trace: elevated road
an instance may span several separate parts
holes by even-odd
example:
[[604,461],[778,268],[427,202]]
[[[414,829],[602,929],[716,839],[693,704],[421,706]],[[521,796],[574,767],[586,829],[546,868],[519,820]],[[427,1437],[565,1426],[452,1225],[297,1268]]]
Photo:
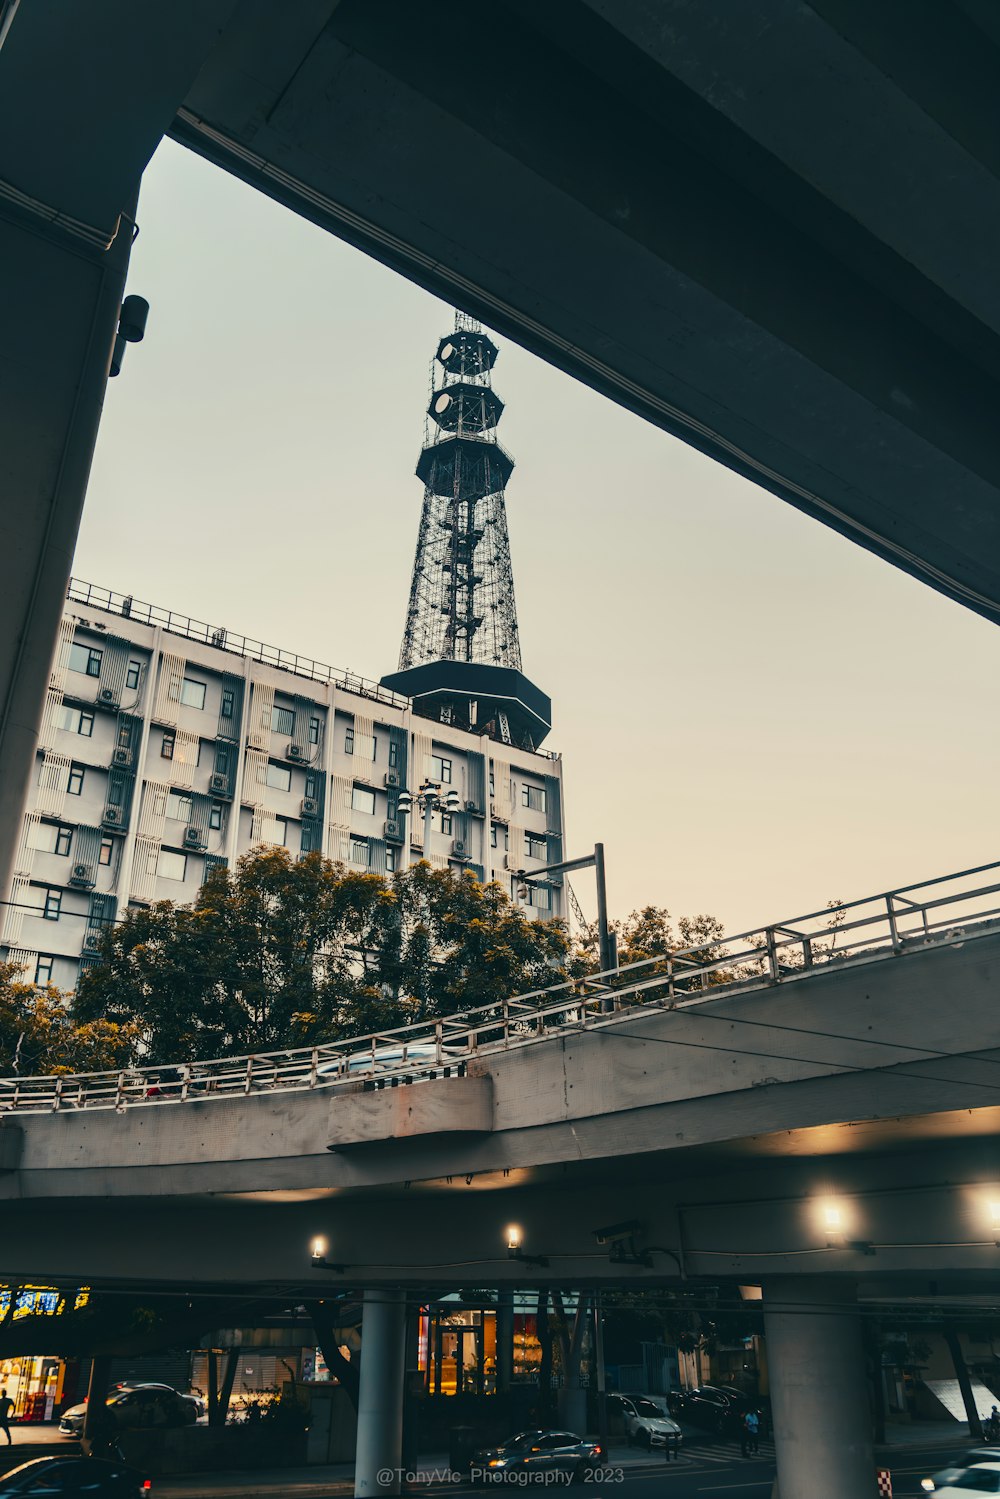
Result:
[[[650,1280],[849,1270],[860,1276],[988,1282],[995,1278],[1000,1219],[1000,1170],[993,1141],[1000,1118],[1000,927],[996,867],[845,907],[835,938],[803,918],[707,948],[620,973],[616,986],[564,986],[436,1023],[316,1051],[198,1065],[169,1073],[5,1081],[2,1129],[3,1270],[127,1280],[135,1275],[134,1238],[144,1241],[143,1276],[167,1284],[195,1276],[211,1284],[296,1284],[308,1270],[307,1241],[314,1231],[329,1237],[353,1284],[452,1281],[458,1265],[489,1267],[491,1279]],[[506,1258],[502,1231],[512,1219],[525,1229],[527,1251],[549,1257],[545,1267]],[[595,1229],[631,1220],[627,1254],[597,1242]],[[825,1236],[824,1202],[844,1203],[831,1243]]]

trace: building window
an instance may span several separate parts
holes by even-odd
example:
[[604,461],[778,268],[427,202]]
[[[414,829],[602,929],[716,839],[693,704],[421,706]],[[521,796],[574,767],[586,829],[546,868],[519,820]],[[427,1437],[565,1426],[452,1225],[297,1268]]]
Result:
[[352,806],[353,810],[371,815],[375,814],[376,799],[374,791],[366,787],[354,785],[352,789]]
[[295,712],[287,707],[275,706],[272,708],[271,725],[272,731],[282,735],[290,736],[294,734],[295,722]]
[[229,770],[229,751],[225,746],[221,746],[216,749],[214,764],[215,772],[224,775],[228,774]]
[[69,855],[73,837],[72,828],[61,826],[56,829],[55,836],[54,853],[64,857]]
[[532,786],[526,784],[522,786],[522,806],[534,811],[547,812],[547,794],[545,788]]
[[274,836],[269,841],[276,846],[287,846],[288,842],[288,820],[282,817],[277,817],[273,819],[274,823]]
[[114,842],[110,836],[102,837],[99,856],[99,864],[103,866],[111,866]]
[[490,797],[495,797],[495,773],[492,768],[489,773],[489,791]]
[[209,828],[212,830],[221,830],[222,826],[222,806],[218,803],[213,803],[210,808],[209,817]]
[[205,707],[206,693],[206,684],[193,679],[189,679],[185,677],[180,684],[180,703],[200,709]]
[[497,848],[501,845],[506,852],[509,846],[509,832],[506,827],[493,823],[491,826],[491,848]]
[[306,774],[305,783],[305,789],[304,794],[306,798],[317,799],[318,795],[318,778],[315,773]]
[[94,724],[94,713],[63,705],[59,713],[59,727],[86,737],[92,737]]
[[387,845],[385,851],[385,868],[387,872],[394,872],[397,868],[397,849],[391,845]]
[[398,768],[399,760],[399,742],[394,738],[390,738],[388,750],[388,764],[390,769],[394,769]]
[[354,752],[354,729],[352,725],[345,729],[345,752],[351,756]]
[[76,643],[71,646],[69,657],[69,669],[96,678],[100,675],[103,650]]
[[82,792],[84,781],[84,768],[80,766],[74,765],[70,767],[67,789],[68,794],[79,796]]
[[59,921],[61,910],[62,891],[49,889],[45,893],[44,905],[42,911],[43,919],[54,921]]
[[125,685],[127,690],[136,690],[139,685],[142,667],[140,662],[135,660],[130,660],[127,667]]
[[443,836],[451,836],[453,829],[453,819],[451,814],[441,812],[440,817],[440,830]]
[[528,857],[547,861],[547,840],[544,836],[528,832],[525,836],[525,852]]
[[269,762],[266,769],[265,778],[266,785],[272,788],[288,792],[291,787],[291,772],[290,768]]
[[224,688],[222,692],[220,714],[221,718],[228,719],[232,719],[235,714],[235,694],[233,689],[229,688]]
[[167,759],[173,759],[175,744],[175,732],[171,730],[164,730],[161,743],[161,757]]
[[51,983],[53,968],[53,957],[41,955],[36,960],[34,983],[40,986],[45,986]]
[[131,749],[131,726],[127,721],[120,724],[117,735],[117,748]]
[[168,818],[190,824],[193,808],[193,802],[191,796],[171,790],[167,796],[166,814]]
[[350,860],[352,864],[364,867],[369,867],[369,843],[367,838],[352,836],[351,841]]
[[321,729],[321,720],[318,716],[312,715],[309,720],[309,730],[308,735],[310,744],[319,745]]
[[431,762],[431,778],[441,783],[448,784],[452,783],[452,759],[433,754],[430,758]]
[[303,824],[301,828],[300,850],[305,853],[314,851],[314,830],[312,824]]
[[549,887],[544,885],[528,885],[527,890],[527,904],[538,910],[548,911],[551,907],[551,892]]
[[154,872],[161,878],[179,882],[183,882],[186,876],[187,855],[165,849],[161,849],[158,854],[154,850],[150,856],[154,863],[154,868],[149,872]]

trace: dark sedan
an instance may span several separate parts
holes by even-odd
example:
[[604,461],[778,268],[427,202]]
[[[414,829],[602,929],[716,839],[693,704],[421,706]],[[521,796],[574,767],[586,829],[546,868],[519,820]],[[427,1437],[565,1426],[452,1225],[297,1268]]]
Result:
[[114,1463],[92,1458],[47,1457],[33,1460],[14,1468],[0,1478],[0,1499],[17,1499],[30,1494],[31,1499],[69,1499],[70,1495],[85,1499],[151,1499],[153,1482],[121,1463]]
[[607,1461],[606,1451],[599,1442],[583,1438],[573,1433],[555,1430],[528,1430],[515,1435],[496,1447],[479,1451],[472,1457],[471,1468],[472,1481],[487,1484],[504,1482],[507,1475],[526,1473],[531,1476],[537,1475],[544,1482],[543,1475],[552,1472],[562,1472],[581,1479],[595,1475]]
[[760,1403],[735,1388],[723,1386],[718,1387],[706,1385],[686,1392],[676,1392],[669,1397],[671,1414],[685,1421],[718,1434],[733,1438],[739,1435],[744,1415],[753,1409],[760,1416],[762,1430],[768,1425],[767,1416]]

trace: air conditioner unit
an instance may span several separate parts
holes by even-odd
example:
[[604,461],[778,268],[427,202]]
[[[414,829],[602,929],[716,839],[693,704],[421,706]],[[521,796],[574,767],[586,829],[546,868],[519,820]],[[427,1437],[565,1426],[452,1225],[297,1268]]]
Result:
[[452,845],[452,853],[454,857],[461,859],[466,859],[468,855],[467,845],[464,839],[454,839]]
[[130,748],[119,747],[114,751],[113,758],[114,766],[131,767],[133,760],[132,752]]
[[95,875],[93,867],[84,863],[79,863],[73,866],[69,881],[70,885],[80,888],[92,888],[95,884]]
[[214,794],[225,795],[229,795],[229,779],[227,775],[220,773],[214,773],[210,776],[209,785],[210,792]]
[[395,819],[387,819],[384,824],[384,836],[387,841],[399,843],[403,843],[403,825],[401,820]]
[[98,696],[98,701],[103,704],[108,705],[117,705],[118,699],[116,692],[108,687],[100,689]]
[[96,931],[89,931],[84,935],[83,944],[83,950],[87,952],[98,952],[100,947],[101,934]]
[[319,802],[314,798],[307,797],[302,799],[301,804],[301,815],[304,817],[316,817],[319,813]]
[[286,758],[293,761],[302,761],[307,758],[303,746],[296,744],[289,744],[286,751]]
[[184,830],[183,842],[186,847],[201,848],[205,846],[205,839],[203,831],[199,828],[190,826]]
[[395,789],[399,789],[401,785],[400,775],[397,770],[389,770],[385,772],[384,781],[385,788]]
[[105,825],[112,826],[121,826],[124,820],[122,808],[117,806],[110,806],[105,809],[102,820]]

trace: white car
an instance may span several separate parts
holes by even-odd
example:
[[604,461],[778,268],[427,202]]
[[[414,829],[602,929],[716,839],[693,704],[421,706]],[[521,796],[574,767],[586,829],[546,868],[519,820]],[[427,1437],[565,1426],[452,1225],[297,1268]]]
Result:
[[439,1059],[436,1044],[431,1041],[378,1047],[374,1051],[365,1049],[352,1053],[347,1059],[345,1068],[340,1061],[333,1060],[320,1064],[317,1070],[318,1078],[358,1077],[366,1073],[379,1074],[396,1071],[411,1062],[415,1070],[422,1071],[439,1066],[453,1068],[468,1057],[466,1051],[442,1046]]
[[641,1396],[609,1395],[608,1400],[609,1408],[618,1410],[623,1416],[629,1445],[643,1446],[649,1449],[656,1447],[666,1447],[668,1443],[675,1448],[679,1447],[682,1440],[681,1428],[651,1399]]
[[1000,1461],[990,1461],[963,1467],[945,1468],[930,1478],[921,1481],[921,1487],[925,1492],[934,1494],[939,1499],[968,1499],[969,1495],[984,1494],[1000,1495]]

